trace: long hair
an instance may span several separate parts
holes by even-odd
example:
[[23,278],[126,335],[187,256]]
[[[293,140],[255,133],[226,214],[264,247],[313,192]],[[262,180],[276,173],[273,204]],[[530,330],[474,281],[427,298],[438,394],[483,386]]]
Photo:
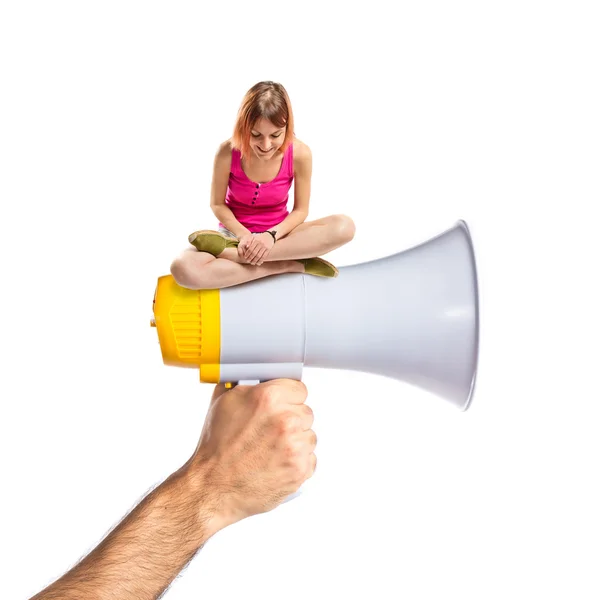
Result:
[[263,118],[269,121],[274,125],[281,128],[287,126],[286,133],[280,150],[283,154],[293,140],[294,134],[294,122],[290,99],[285,89],[281,84],[270,81],[264,81],[256,84],[247,92],[239,109],[232,137],[232,146],[240,151],[242,156],[250,154],[250,139],[251,131],[257,121]]

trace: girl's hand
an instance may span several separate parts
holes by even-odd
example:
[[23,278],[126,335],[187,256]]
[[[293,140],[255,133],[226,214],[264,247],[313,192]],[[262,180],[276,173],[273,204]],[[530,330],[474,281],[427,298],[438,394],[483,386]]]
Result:
[[255,235],[250,232],[246,233],[239,239],[238,250],[238,256],[245,261],[247,252],[249,248],[253,245]]
[[252,234],[253,239],[251,244],[243,251],[245,260],[250,264],[257,266],[261,265],[267,258],[275,242],[271,234],[265,232],[260,234]]

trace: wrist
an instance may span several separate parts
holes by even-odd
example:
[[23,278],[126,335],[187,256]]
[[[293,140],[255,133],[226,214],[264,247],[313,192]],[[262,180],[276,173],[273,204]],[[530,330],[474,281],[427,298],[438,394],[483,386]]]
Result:
[[211,477],[212,469],[207,461],[189,461],[185,465],[165,481],[165,496],[178,506],[182,514],[189,515],[189,525],[202,544],[220,530],[231,524],[223,510],[223,497]]
[[278,237],[278,233],[276,230],[272,229],[261,233],[266,234],[273,239],[273,244],[277,241]]

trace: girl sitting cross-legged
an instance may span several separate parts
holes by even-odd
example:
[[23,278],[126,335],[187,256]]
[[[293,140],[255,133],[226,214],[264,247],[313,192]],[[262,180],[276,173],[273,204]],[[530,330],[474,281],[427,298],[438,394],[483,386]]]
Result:
[[[294,136],[292,108],[287,93],[281,84],[261,81],[248,91],[240,107],[232,138],[221,144],[215,156],[211,194],[211,207],[219,223],[219,231],[202,230],[191,233],[189,240],[193,247],[183,251],[171,264],[171,273],[179,285],[191,289],[212,289],[228,287],[271,275],[292,272],[335,278],[339,271],[321,256],[353,240],[355,225],[350,217],[340,214],[305,222],[309,210],[312,164],[311,149]],[[288,211],[287,205],[292,181],[295,189],[293,210]]]

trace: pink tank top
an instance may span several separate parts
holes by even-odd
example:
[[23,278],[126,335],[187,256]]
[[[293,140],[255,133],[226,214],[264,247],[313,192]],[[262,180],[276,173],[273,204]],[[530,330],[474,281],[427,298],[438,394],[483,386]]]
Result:
[[285,152],[279,172],[275,178],[265,183],[258,183],[250,180],[242,169],[239,150],[233,149],[232,154],[231,167],[225,203],[232,211],[237,220],[251,232],[260,232],[270,229],[285,219],[288,215],[287,205],[294,174],[293,163],[293,144],[290,144]]

